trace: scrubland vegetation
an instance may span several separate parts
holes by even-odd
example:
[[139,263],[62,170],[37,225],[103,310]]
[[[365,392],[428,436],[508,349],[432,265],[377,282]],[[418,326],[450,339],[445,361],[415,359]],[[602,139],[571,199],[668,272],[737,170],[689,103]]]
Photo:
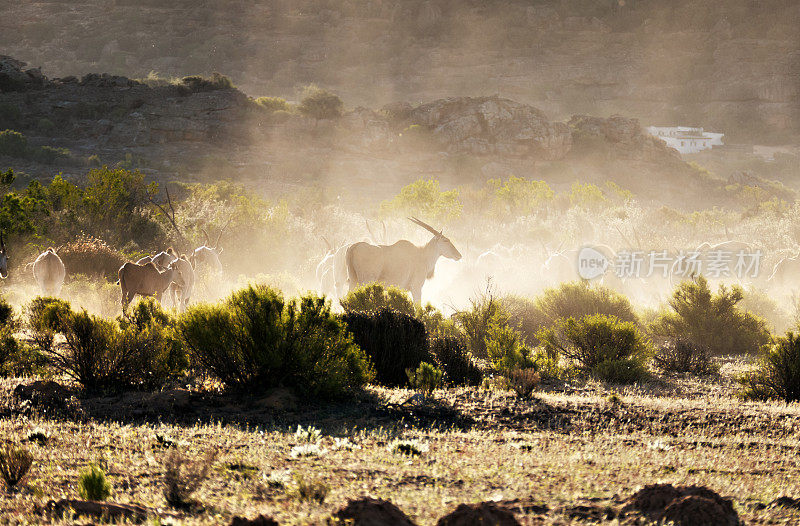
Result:
[[[84,180],[18,181],[7,171],[0,220],[12,258],[0,308],[0,370],[4,378],[0,422],[9,438],[0,462],[8,493],[1,510],[30,518],[62,513],[58,499],[75,498],[141,507],[137,512],[188,523],[226,523],[235,515],[267,514],[285,522],[324,520],[350,497],[371,494],[388,498],[421,524],[431,523],[461,502],[532,497],[538,504],[519,516],[552,521],[571,517],[580,505],[620,510],[620,497],[649,482],[699,483],[731,497],[740,516],[754,521],[794,518],[797,512],[771,505],[776,498],[797,493],[795,448],[800,361],[797,349],[795,300],[761,276],[740,280],[693,276],[680,280],[578,280],[566,248],[593,241],[597,246],[694,247],[728,229],[772,257],[793,231],[796,205],[785,202],[739,213],[716,209],[691,213],[645,207],[618,185],[575,184],[559,193],[543,182],[512,177],[446,190],[435,179],[419,180],[370,210],[353,211],[309,193],[270,201],[234,183],[158,185],[139,172],[103,166],[90,170]],[[402,237],[427,240],[402,217],[419,216],[442,228],[465,255],[463,262],[441,261],[423,293],[424,305],[414,304],[407,290],[367,283],[338,299],[312,276],[330,238],[337,249],[357,231],[385,244]],[[124,261],[173,246],[184,253],[203,243],[222,247],[223,275],[199,276],[198,293],[185,313],[146,298],[122,315],[115,272]],[[60,298],[42,297],[24,265],[50,245],[57,247],[69,275]],[[283,107],[274,101],[261,101],[265,108]]]

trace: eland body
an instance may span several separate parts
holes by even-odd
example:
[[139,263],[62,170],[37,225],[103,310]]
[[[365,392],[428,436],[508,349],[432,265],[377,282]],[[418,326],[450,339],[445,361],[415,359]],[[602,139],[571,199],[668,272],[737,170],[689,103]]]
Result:
[[55,296],[59,295],[66,275],[65,265],[52,247],[38,256],[33,265],[33,273],[35,278],[38,283],[43,294],[48,295]]
[[407,240],[401,240],[391,245],[375,245],[365,242],[358,242],[348,247],[345,254],[348,282],[350,290],[361,284],[373,282],[380,282],[410,291],[415,302],[421,304],[421,290],[426,280],[433,277],[437,260],[442,256],[458,261],[462,256],[448,238],[438,231],[416,218],[410,218],[412,222],[434,234],[430,241],[423,246],[417,246]]
[[119,281],[122,292],[122,305],[124,313],[128,305],[137,294],[145,296],[154,296],[159,303],[163,294],[175,279],[178,272],[174,261],[170,263],[166,270],[160,271],[153,262],[142,265],[131,262],[127,262],[120,268],[118,273]]

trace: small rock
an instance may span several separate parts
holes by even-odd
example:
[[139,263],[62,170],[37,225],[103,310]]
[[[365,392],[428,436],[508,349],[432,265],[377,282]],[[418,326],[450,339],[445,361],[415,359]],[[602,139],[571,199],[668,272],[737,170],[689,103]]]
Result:
[[357,500],[350,500],[346,506],[335,513],[332,518],[337,519],[353,526],[414,526],[414,523],[396,506],[390,502],[382,499],[375,499],[368,497]]
[[437,523],[437,526],[471,526],[475,525],[516,526],[520,524],[510,511],[494,502],[483,502],[474,504],[461,504],[452,512],[440,518]]
[[256,517],[252,519],[236,516],[232,520],[229,526],[278,526],[279,523],[270,517],[262,514],[261,514]]
[[671,502],[664,511],[662,519],[666,522],[671,522],[677,526],[693,526],[697,525],[712,526],[735,526],[739,524],[738,516],[732,507],[728,508],[718,501],[711,498],[702,497],[697,495],[687,495]]

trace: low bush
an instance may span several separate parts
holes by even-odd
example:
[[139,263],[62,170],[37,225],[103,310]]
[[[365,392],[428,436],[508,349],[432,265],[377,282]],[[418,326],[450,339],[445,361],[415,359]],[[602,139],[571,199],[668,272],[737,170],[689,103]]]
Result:
[[28,474],[33,463],[33,457],[28,450],[20,447],[16,447],[11,444],[5,444],[0,451],[0,475],[9,490],[15,489],[18,485],[24,481]]
[[788,403],[800,401],[800,335],[789,332],[783,337],[779,337],[770,345],[764,346],[756,370],[737,379],[741,388],[739,395],[744,399],[759,400],[782,400]]
[[455,313],[452,318],[455,324],[464,334],[468,350],[477,358],[484,359],[488,358],[486,343],[491,324],[505,324],[508,320],[508,315],[503,308],[501,303],[494,295],[491,290],[487,290],[476,298],[471,299],[471,308]]
[[22,133],[13,130],[7,129],[0,132],[0,155],[5,155],[13,157],[27,157],[29,152],[29,147],[27,139]]
[[653,358],[653,364],[660,370],[667,372],[689,373],[697,375],[713,374],[716,370],[708,350],[685,338],[677,338],[665,342],[658,347]]
[[685,281],[678,286],[669,302],[671,311],[663,313],[651,324],[650,331],[654,336],[666,339],[686,338],[699,346],[707,349],[712,355],[756,353],[760,347],[769,341],[769,332],[764,320],[739,308],[738,304],[743,298],[743,290],[737,286],[728,288],[721,284],[718,293],[712,293],[705,278],[701,276],[694,281]]
[[645,366],[650,354],[649,343],[632,322],[624,322],[613,316],[595,315],[588,315],[576,320],[572,318],[562,319],[553,326],[540,332],[539,338],[549,356],[561,356],[571,361],[584,373],[593,375],[604,381],[623,383],[630,383],[644,378],[648,375]]
[[295,486],[292,494],[301,501],[313,501],[322,504],[325,500],[330,491],[330,486],[321,480],[313,479],[307,479],[299,474],[295,476]]
[[186,454],[175,448],[166,454],[163,464],[164,470],[163,481],[165,498],[168,504],[174,508],[185,508],[193,504],[192,495],[202,486],[203,482],[207,479],[216,456],[215,452],[211,452],[203,459],[196,461],[189,459]]
[[25,376],[43,372],[45,361],[42,355],[17,338],[15,334],[21,324],[15,315],[12,307],[5,299],[0,297],[0,376]]
[[487,353],[495,368],[507,378],[511,372],[534,367],[531,349],[524,344],[520,335],[516,330],[506,323],[495,322],[490,325],[486,338]]
[[415,316],[416,312],[415,306],[408,292],[393,286],[386,286],[380,283],[370,283],[356,288],[348,292],[346,296],[339,301],[346,312],[369,313],[386,308],[411,316]]
[[421,362],[416,370],[409,369],[405,370],[411,387],[420,391],[425,395],[430,395],[433,391],[441,386],[443,374],[442,370],[427,362]]
[[529,397],[540,383],[542,378],[540,373],[534,368],[512,370],[507,377],[509,385],[516,393],[519,397],[525,398]]
[[356,343],[369,357],[375,368],[377,383],[387,386],[401,386],[407,383],[406,369],[416,370],[420,363],[432,361],[430,354],[428,338],[423,323],[411,316],[384,307],[370,314],[353,312],[344,314],[342,318]]
[[444,371],[444,381],[449,384],[458,386],[462,385],[471,386],[476,386],[481,384],[483,377],[482,371],[473,361],[472,357],[466,349],[459,338],[445,336],[431,340],[431,352],[437,364]]
[[604,286],[590,284],[584,281],[563,283],[557,287],[545,290],[541,295],[533,299],[517,296],[506,296],[499,301],[508,315],[509,323],[520,331],[528,345],[538,345],[536,334],[542,329],[553,325],[557,320],[572,317],[576,319],[586,315],[598,314],[616,317],[622,321],[638,323],[638,319],[629,300],[624,296]]
[[69,303],[57,298],[40,296],[33,299],[26,307],[26,324],[30,337],[40,351],[47,353],[52,351],[55,336],[61,329],[60,321],[72,311]]
[[233,293],[223,302],[213,305],[199,305],[191,307],[179,320],[178,329],[194,363],[217,378],[228,387],[240,391],[259,391],[279,386],[294,388],[302,395],[328,397],[342,396],[348,390],[362,386],[372,379],[373,373],[366,356],[353,341],[343,322],[331,313],[329,304],[315,296],[305,296],[288,304],[279,293],[265,286],[251,286]]
[[[152,319],[142,322],[118,322],[88,314],[85,310],[78,312],[60,310],[56,324],[65,341],[63,346],[54,347],[45,354],[56,370],[74,379],[86,393],[116,392],[132,388],[151,388],[161,386],[167,379],[181,373],[183,362],[176,355],[176,341],[169,328]],[[141,307],[144,311],[150,307]]]
[[111,487],[106,478],[105,472],[97,464],[91,464],[88,469],[82,472],[79,478],[78,485],[79,494],[83,499],[95,501],[105,501],[110,495],[111,491]]

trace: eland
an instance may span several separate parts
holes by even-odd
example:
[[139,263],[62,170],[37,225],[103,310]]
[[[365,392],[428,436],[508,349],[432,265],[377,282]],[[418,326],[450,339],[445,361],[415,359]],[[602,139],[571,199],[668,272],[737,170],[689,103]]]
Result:
[[65,279],[66,271],[64,263],[52,247],[51,247],[37,257],[33,264],[33,273],[35,278],[38,283],[43,294],[53,296],[59,295]]
[[170,262],[166,270],[160,271],[153,262],[142,265],[127,261],[118,271],[119,282],[122,292],[123,313],[136,294],[147,296],[154,296],[159,303],[163,294],[174,281],[178,272],[175,262]]
[[421,292],[426,279],[433,278],[436,262],[442,256],[457,261],[462,257],[450,240],[440,231],[412,216],[411,221],[432,233],[434,237],[423,246],[417,246],[407,240],[401,240],[391,245],[375,245],[365,242],[358,242],[348,247],[345,254],[349,291],[361,284],[380,282],[410,291],[415,302],[421,304]]

